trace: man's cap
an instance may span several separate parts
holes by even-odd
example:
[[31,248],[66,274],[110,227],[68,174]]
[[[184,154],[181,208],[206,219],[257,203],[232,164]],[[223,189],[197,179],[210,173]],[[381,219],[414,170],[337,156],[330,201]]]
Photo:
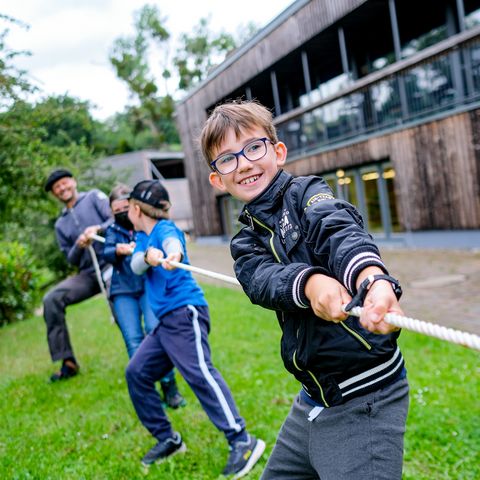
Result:
[[169,196],[167,191],[163,185],[157,180],[145,180],[136,184],[129,196],[130,199],[135,199],[156,208],[165,209],[165,202],[169,202]]
[[47,192],[51,191],[52,187],[53,187],[54,183],[63,178],[68,177],[73,177],[73,174],[69,171],[65,169],[59,169],[52,171],[47,179],[44,187],[46,192]]

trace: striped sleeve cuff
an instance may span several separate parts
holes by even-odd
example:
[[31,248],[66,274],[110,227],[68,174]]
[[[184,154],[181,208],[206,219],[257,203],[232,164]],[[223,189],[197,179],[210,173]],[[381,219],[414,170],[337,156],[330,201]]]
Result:
[[356,280],[361,271],[370,266],[377,266],[387,274],[389,274],[382,260],[377,252],[373,251],[363,251],[359,252],[357,251],[348,257],[344,262],[346,265],[343,271],[342,279],[344,285],[350,292],[355,293],[356,291]]
[[314,274],[327,274],[325,269],[321,267],[307,267],[300,271],[296,276],[293,282],[292,293],[293,300],[297,307],[305,309],[310,307],[310,303],[308,299],[305,294],[305,286],[309,278]]

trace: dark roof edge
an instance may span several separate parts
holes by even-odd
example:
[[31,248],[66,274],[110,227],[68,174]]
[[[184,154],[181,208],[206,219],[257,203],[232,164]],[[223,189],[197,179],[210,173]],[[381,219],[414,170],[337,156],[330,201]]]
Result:
[[219,65],[203,80],[180,100],[176,103],[180,105],[185,102],[214,78],[226,69],[243,55],[255,44],[268,35],[292,15],[309,3],[312,0],[297,0],[289,6],[256,34],[252,38],[242,45],[236,50]]

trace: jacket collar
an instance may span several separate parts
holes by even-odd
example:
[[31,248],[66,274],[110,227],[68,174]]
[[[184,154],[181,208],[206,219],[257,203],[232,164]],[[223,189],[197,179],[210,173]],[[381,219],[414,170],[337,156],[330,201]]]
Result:
[[262,220],[266,221],[276,212],[278,205],[282,200],[285,192],[293,179],[292,175],[280,169],[266,189],[252,201],[245,205],[239,217],[239,221],[247,225],[251,225],[250,214]]

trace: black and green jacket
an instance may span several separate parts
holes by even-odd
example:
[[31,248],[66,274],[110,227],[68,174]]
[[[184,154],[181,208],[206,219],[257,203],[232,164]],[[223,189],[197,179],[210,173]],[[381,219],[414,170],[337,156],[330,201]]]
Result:
[[352,295],[357,291],[355,285],[358,274],[367,266],[376,265],[388,274],[370,234],[365,231],[361,217],[355,208],[347,202],[334,198],[330,189],[324,180],[318,177],[293,177],[284,171],[280,171],[264,192],[244,207],[239,220],[246,225],[231,241],[231,252],[235,262],[235,273],[245,292],[253,303],[276,311],[279,323],[282,329],[281,352],[285,367],[302,383],[303,390],[313,400],[327,407],[340,404],[353,397],[375,390],[392,381],[403,370],[403,359],[396,343],[399,332],[386,335],[376,335],[363,328],[355,316],[340,323],[329,322],[315,316],[304,291],[307,279],[314,273],[327,274],[342,283]]

